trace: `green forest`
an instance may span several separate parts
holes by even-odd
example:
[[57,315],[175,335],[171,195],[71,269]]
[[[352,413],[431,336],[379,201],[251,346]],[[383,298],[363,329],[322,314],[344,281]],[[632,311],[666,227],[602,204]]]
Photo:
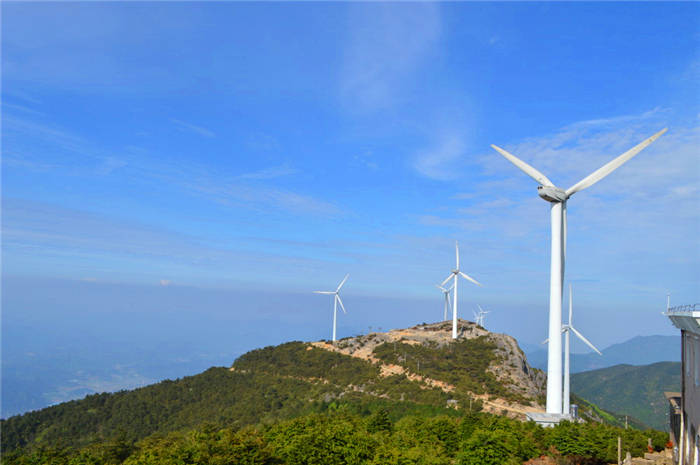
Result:
[[646,451],[647,438],[651,438],[655,450],[662,450],[667,440],[665,432],[622,429],[602,424],[564,422],[553,428],[542,428],[535,424],[483,413],[475,413],[453,416],[441,414],[404,415],[395,420],[387,409],[380,407],[362,411],[351,405],[331,403],[327,405],[326,411],[268,425],[258,425],[239,428],[206,423],[194,429],[155,434],[134,442],[121,432],[111,440],[79,448],[71,448],[58,445],[4,454],[2,464],[89,465],[162,465],[170,464],[225,465],[233,464],[260,465],[371,465],[499,465],[520,464],[529,459],[545,454],[552,455],[562,464],[604,464],[617,460],[617,436],[622,436],[623,450],[639,456]]

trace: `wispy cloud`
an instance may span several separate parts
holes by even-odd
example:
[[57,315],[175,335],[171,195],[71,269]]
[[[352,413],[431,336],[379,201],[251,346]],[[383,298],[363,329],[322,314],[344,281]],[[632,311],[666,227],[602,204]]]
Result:
[[437,180],[450,180],[459,177],[459,172],[452,164],[463,156],[465,149],[465,143],[463,137],[455,133],[447,133],[441,135],[432,147],[418,153],[415,158],[413,166],[417,172],[426,177]]
[[207,128],[189,123],[181,120],[171,118],[170,121],[174,123],[180,130],[197,134],[206,137],[211,138],[215,137],[215,133]]
[[266,186],[252,186],[235,183],[230,183],[200,178],[195,182],[188,183],[187,187],[195,191],[210,197],[222,204],[263,211],[267,211],[271,208],[282,210],[297,214],[303,214],[329,216],[336,216],[341,214],[341,210],[334,204],[317,199],[311,196],[297,193],[292,191]]
[[405,86],[411,82],[413,72],[426,59],[437,44],[442,29],[439,7],[437,3],[421,3],[403,4],[380,3],[351,5],[348,42],[344,54],[341,82],[341,94],[347,107],[362,111],[378,109],[392,105],[401,94]]
[[359,154],[354,155],[352,159],[354,164],[357,165],[362,166],[372,171],[379,169],[379,164],[375,161],[374,154],[371,150],[367,150]]
[[8,96],[13,98],[21,100],[26,103],[33,104],[37,105],[42,103],[39,99],[30,94],[19,89],[15,87],[8,88],[7,86],[2,90],[3,101],[4,99],[3,106]]
[[44,113],[24,105],[14,104],[6,101],[2,101],[2,106],[5,110],[9,109],[12,110],[21,111],[19,112],[40,116],[44,115]]
[[130,146],[117,150],[109,150],[73,132],[40,120],[3,114],[5,143],[2,163],[9,167],[40,171],[53,171],[72,176],[107,176],[117,172],[132,180],[157,182],[177,188],[186,193],[205,197],[211,201],[240,208],[264,211],[277,211],[300,214],[336,216],[342,211],[335,205],[307,194],[268,184],[276,179],[298,173],[297,169],[285,164],[239,175],[224,172],[219,168],[192,161],[173,161],[162,162],[158,155],[140,147]]
[[[634,274],[648,273],[650,264],[684,269],[697,262],[700,239],[697,234],[700,217],[696,196],[700,189],[700,171],[696,149],[700,144],[700,127],[671,124],[667,133],[632,160],[593,187],[575,195],[569,203],[569,226],[571,278],[594,275],[608,286],[614,285],[627,291],[645,279],[637,280]],[[475,157],[485,180],[473,185],[473,191],[455,194],[451,200],[451,208],[439,215],[434,212],[418,217],[420,223],[463,237],[479,237],[486,231],[516,258],[522,254],[513,249],[514,244],[526,251],[535,251],[529,261],[545,266],[549,241],[548,206],[535,194],[536,183],[495,152],[485,152]],[[556,184],[566,188],[668,124],[668,113],[660,108],[637,114],[583,121],[568,125],[552,133],[509,144],[503,144],[505,148],[543,172]]]
[[281,165],[272,167],[253,172],[247,173],[242,174],[238,176],[239,179],[258,180],[267,180],[291,175],[296,174],[298,170],[285,164]]
[[[86,280],[144,281],[166,286],[176,283],[219,283],[225,286],[231,286],[231,280],[256,282],[257,278],[275,271],[281,279],[296,280],[301,271],[321,276],[329,270],[329,257],[336,259],[339,248],[309,241],[287,244],[263,237],[239,237],[233,232],[221,240],[181,233],[165,227],[157,227],[135,221],[129,221],[55,205],[12,198],[3,198],[2,247],[4,265],[14,273],[33,272],[40,266],[43,271],[59,275],[87,276]],[[309,201],[292,195],[287,198],[279,198],[279,202],[304,203]]]
[[[609,161],[669,124],[666,120],[667,112],[661,109],[654,109],[637,115],[628,115],[577,122],[564,127],[554,133],[530,138],[514,144],[506,144],[505,148],[543,172],[556,184],[563,188],[567,188]],[[688,149],[697,142],[699,128],[683,126],[671,127],[669,132],[645,150],[632,161],[615,172],[616,186],[632,183],[640,187],[644,184],[653,185],[661,178],[667,178],[672,170],[679,180],[688,177],[688,169],[696,163]],[[486,154],[479,159],[483,167],[489,174],[501,173],[507,175],[507,169],[514,173],[520,172],[494,152]],[[596,187],[596,192],[604,192],[609,184],[604,179]],[[665,157],[670,157],[674,163],[663,162]]]

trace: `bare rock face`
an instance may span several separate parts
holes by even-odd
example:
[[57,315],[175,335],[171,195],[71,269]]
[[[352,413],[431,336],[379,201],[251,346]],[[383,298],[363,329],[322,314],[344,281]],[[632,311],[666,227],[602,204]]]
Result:
[[[457,342],[473,339],[489,342],[493,352],[486,370],[492,374],[509,395],[487,393],[472,393],[474,398],[482,401],[485,410],[515,417],[524,418],[525,412],[536,411],[543,411],[540,401],[544,393],[546,377],[543,371],[530,367],[523,352],[513,337],[504,334],[492,333],[470,321],[459,319],[458,324],[458,335]],[[425,374],[419,369],[409,370],[405,363],[392,363],[377,357],[374,349],[385,344],[399,344],[418,345],[437,350],[446,350],[456,341],[452,339],[452,321],[435,323],[418,325],[410,328],[370,333],[365,335],[341,339],[334,344],[323,342],[312,343],[314,346],[367,360],[380,366],[382,375],[387,376],[401,374],[432,387],[438,387],[446,392],[452,392],[457,388],[434,374]]]

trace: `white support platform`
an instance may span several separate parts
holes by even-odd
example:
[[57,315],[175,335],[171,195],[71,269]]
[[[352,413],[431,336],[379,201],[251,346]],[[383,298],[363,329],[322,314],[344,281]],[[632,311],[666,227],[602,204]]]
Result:
[[568,414],[549,413],[535,412],[526,413],[528,420],[531,420],[544,427],[552,427],[558,424],[562,421],[574,421],[573,417]]

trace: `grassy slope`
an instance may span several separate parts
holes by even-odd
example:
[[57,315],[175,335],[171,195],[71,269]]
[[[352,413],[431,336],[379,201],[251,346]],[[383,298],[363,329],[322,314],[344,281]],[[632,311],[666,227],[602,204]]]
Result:
[[623,415],[628,414],[657,429],[668,430],[667,417],[668,406],[663,391],[678,391],[680,387],[680,362],[662,362],[643,366],[619,365],[611,367],[579,373],[572,375],[572,391],[578,395],[593,402],[603,408]]

